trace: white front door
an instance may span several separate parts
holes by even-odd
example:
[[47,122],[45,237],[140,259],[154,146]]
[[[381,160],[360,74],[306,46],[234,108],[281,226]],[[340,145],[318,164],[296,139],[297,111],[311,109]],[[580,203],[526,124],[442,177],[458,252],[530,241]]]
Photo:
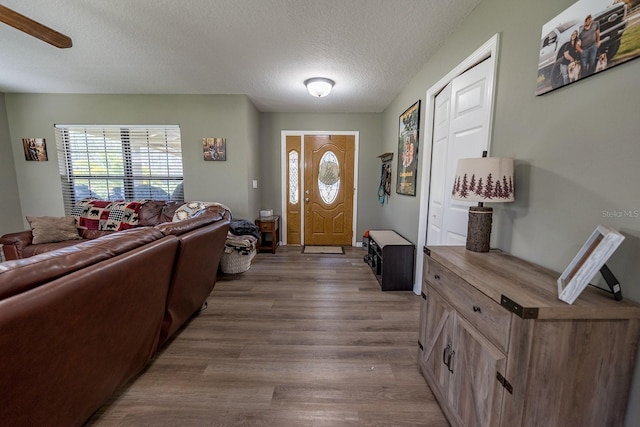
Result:
[[451,195],[458,159],[465,158],[482,157],[483,151],[488,150],[491,105],[490,86],[491,64],[485,60],[454,79],[436,98],[435,105],[431,176],[429,198],[429,212],[427,232],[427,245],[465,245],[467,232],[468,208],[473,203],[453,200]]

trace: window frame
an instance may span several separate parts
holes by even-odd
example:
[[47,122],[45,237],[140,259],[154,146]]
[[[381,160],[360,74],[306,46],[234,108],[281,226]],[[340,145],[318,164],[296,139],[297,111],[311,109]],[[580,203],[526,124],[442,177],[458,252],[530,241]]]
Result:
[[[176,125],[67,125],[55,124],[55,131],[62,193],[65,212],[70,215],[76,202],[85,198],[77,196],[76,181],[88,181],[87,190],[90,197],[97,194],[94,190],[105,185],[109,193],[118,187],[111,187],[110,183],[122,181],[121,193],[123,197],[111,198],[111,193],[104,200],[163,200],[184,201],[184,192],[176,193],[184,180],[184,162],[182,150],[180,127]],[[115,166],[109,170],[108,154],[117,155],[117,151],[107,151],[107,143],[119,143],[122,161],[122,172],[118,171],[119,167]],[[102,173],[91,173],[91,154],[104,154],[106,170]],[[73,156],[79,154],[87,156],[87,173],[75,173]],[[154,181],[166,182],[166,188],[162,187],[168,197],[155,197],[152,191]],[[164,150],[155,151],[160,155],[160,161],[151,157],[152,141],[162,142],[164,138]],[[103,145],[99,145],[100,149],[91,146],[90,139],[101,133],[104,140]],[[85,133],[83,149],[74,150],[71,146],[73,139],[82,142],[82,138],[76,135]],[[134,160],[133,150],[147,150],[147,159],[140,156]],[[144,190],[145,185],[148,189],[148,197],[135,197],[136,189]],[[91,180],[102,183],[92,189]],[[172,191],[168,191],[172,182],[177,182]],[[109,138],[109,135],[119,135],[119,138]],[[165,170],[163,171],[153,170],[154,166]],[[176,155],[180,157],[179,164],[175,159]],[[156,135],[164,131],[164,137]],[[148,172],[141,171],[146,168]],[[72,137],[72,132],[77,134]],[[99,152],[104,148],[104,153]],[[140,172],[136,172],[136,167]],[[175,197],[177,193],[180,197]]]

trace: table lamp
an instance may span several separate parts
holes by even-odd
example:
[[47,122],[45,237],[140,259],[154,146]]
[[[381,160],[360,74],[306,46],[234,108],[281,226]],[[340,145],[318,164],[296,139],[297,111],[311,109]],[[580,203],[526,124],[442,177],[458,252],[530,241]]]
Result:
[[488,252],[490,248],[490,242],[493,208],[484,206],[484,202],[498,203],[514,201],[514,192],[513,159],[509,158],[487,157],[473,158],[459,159],[452,191],[452,199],[470,202],[478,202],[478,206],[469,206],[468,230],[466,244],[466,249],[475,252]]

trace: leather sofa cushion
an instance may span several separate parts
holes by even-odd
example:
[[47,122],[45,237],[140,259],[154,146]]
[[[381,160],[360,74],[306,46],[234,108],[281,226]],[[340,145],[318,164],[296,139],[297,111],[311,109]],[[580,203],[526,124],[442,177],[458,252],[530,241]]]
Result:
[[138,217],[139,217],[139,224],[142,226],[154,226],[160,223],[160,219],[165,202],[161,201],[150,200],[143,204],[143,205],[140,209]]
[[155,227],[165,235],[180,235],[193,230],[217,221],[221,219],[215,215],[203,215],[183,221],[161,223]]
[[171,202],[166,202],[163,208],[159,223],[170,222],[173,220],[175,212],[179,207],[183,205],[183,202],[169,201]]
[[180,235],[193,230],[223,219],[225,214],[225,209],[217,206],[212,206],[197,213],[188,219],[180,221],[162,223],[156,226],[155,228],[161,231],[165,235]]
[[22,257],[26,258],[40,254],[76,245],[82,241],[75,240],[70,240],[68,241],[47,243],[32,245],[25,246],[22,251]]
[[84,229],[81,234],[83,239],[94,239],[108,235],[115,233],[116,233],[116,231],[112,231],[94,230]]
[[199,215],[186,220],[159,225],[155,227],[166,233],[175,235],[179,241],[178,255],[174,267],[170,289],[160,337],[160,346],[173,335],[202,305],[210,294],[215,284],[217,272],[224,248],[224,243],[229,229],[230,213],[223,209],[211,211],[206,210]]
[[155,226],[159,224],[172,221],[175,211],[184,203],[173,201],[159,201],[149,200],[144,203],[140,209],[138,214],[139,220],[139,225],[144,226]]
[[36,255],[32,257],[4,262],[0,266],[0,299],[6,298],[39,286],[77,270],[97,263],[159,239],[164,236],[160,231],[149,227],[140,227],[119,232],[95,239],[81,242],[75,245]]
[[0,243],[3,244],[3,250],[6,260],[11,260],[23,258],[22,252],[25,247],[31,244],[33,236],[31,230],[23,231],[6,234],[0,237]]

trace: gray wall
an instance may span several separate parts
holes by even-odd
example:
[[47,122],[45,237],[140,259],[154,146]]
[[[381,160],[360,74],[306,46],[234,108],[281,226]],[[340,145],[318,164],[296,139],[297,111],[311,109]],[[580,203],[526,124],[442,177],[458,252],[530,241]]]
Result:
[[358,214],[356,232],[356,240],[361,241],[364,230],[380,228],[379,213],[388,207],[378,204],[377,194],[380,177],[381,161],[376,157],[381,154],[382,140],[381,114],[372,113],[352,114],[263,113],[261,122],[263,159],[262,192],[262,202],[264,208],[273,208],[275,213],[281,211],[281,136],[281,131],[359,131],[359,175],[356,180],[358,191]]
[[[496,33],[501,34],[495,115],[491,155],[514,157],[516,161],[516,203],[493,206],[496,211],[493,234],[494,246],[557,271],[563,270],[598,224],[610,226],[622,232],[627,237],[608,263],[622,284],[624,296],[640,302],[640,219],[637,215],[614,217],[624,211],[640,212],[639,169],[640,151],[638,110],[640,90],[640,60],[636,59],[574,84],[539,97],[535,96],[537,63],[542,25],[573,4],[572,0],[542,0],[534,2],[506,0],[484,0],[384,112],[384,150],[393,151],[399,114],[419,98],[424,101],[427,90]],[[416,238],[419,199],[393,196],[382,220],[385,224]],[[640,355],[638,355],[630,402],[640,402]],[[626,426],[640,426],[640,406],[629,404]],[[421,131],[431,126],[425,126],[423,109]],[[604,398],[595,404],[607,404]]]
[[[251,189],[251,180],[260,177],[259,146],[259,113],[245,95],[69,95],[47,94],[6,94],[7,114],[16,172],[22,215],[64,215],[61,194],[54,131],[54,124],[179,124],[181,129],[184,165],[185,200],[218,201],[229,206],[235,218],[246,218],[255,216],[260,196],[257,190]],[[22,137],[41,137],[46,139],[49,162],[25,162],[21,144]],[[203,137],[225,137],[227,141],[227,162],[204,162],[201,141]]]
[[[262,173],[262,166],[261,161],[262,153],[260,135],[260,113],[249,99],[245,97],[244,102],[247,125],[247,133],[245,137],[246,144],[244,144],[247,150],[246,159],[247,199],[247,207],[243,215],[233,215],[237,219],[242,218],[252,220],[258,215],[260,209],[261,197],[260,190],[252,187],[253,180],[258,180],[259,185]],[[242,164],[236,160],[242,160],[242,156],[237,159],[232,159],[233,164]]]
[[[4,94],[0,94],[0,197],[2,201],[2,207],[0,210],[0,235],[21,230],[23,226],[18,188],[13,154],[6,111]],[[22,158],[24,162],[24,154]]]

